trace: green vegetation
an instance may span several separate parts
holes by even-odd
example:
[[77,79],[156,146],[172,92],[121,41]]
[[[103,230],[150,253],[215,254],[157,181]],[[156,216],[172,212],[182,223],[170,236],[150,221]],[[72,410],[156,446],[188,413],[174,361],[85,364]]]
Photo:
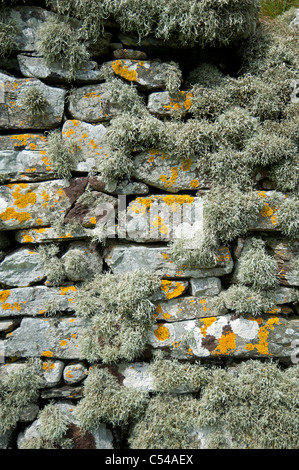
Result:
[[21,411],[24,407],[38,398],[39,394],[39,389],[43,387],[43,381],[41,375],[41,364],[40,360],[29,359],[25,364],[20,365],[20,367],[16,364],[13,370],[0,376],[0,436],[3,436],[5,433],[14,429],[19,419]]
[[16,25],[11,21],[7,19],[0,6],[0,59],[9,56],[13,49],[16,36]]
[[46,146],[47,156],[52,164],[57,178],[68,179],[72,177],[72,171],[77,160],[77,145],[69,141],[71,140],[63,137],[60,129],[56,129],[47,133],[47,139]]
[[269,18],[275,18],[281,15],[293,7],[299,7],[299,1],[297,0],[261,0],[261,7],[260,16],[263,18],[271,17]]
[[135,360],[143,351],[151,328],[153,324],[153,311],[154,307],[149,298],[160,286],[160,278],[152,274],[135,271],[129,274],[115,275],[110,273],[97,275],[92,279],[83,284],[76,292],[74,298],[74,307],[77,315],[86,318],[91,318],[92,327],[80,343],[82,357],[92,362],[101,360],[105,363],[111,363],[121,360]]
[[85,431],[91,431],[96,428],[102,423],[106,423],[115,426],[123,426],[138,420],[142,414],[149,398],[147,393],[137,390],[124,387],[118,381],[106,368],[99,368],[96,366],[91,368],[88,376],[84,383],[84,395],[77,406],[75,411],[80,427]]

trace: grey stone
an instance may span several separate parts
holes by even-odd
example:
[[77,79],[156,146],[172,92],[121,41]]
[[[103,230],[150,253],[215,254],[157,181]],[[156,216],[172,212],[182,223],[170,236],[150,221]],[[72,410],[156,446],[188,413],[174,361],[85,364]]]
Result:
[[[39,80],[34,78],[18,78],[0,72],[0,83],[3,88],[4,95],[0,102],[0,128],[5,129],[51,129],[59,126],[62,120],[64,109],[64,101],[66,93],[65,89],[46,85]],[[45,112],[37,118],[31,117],[22,104],[22,98],[24,91],[31,87],[36,87],[42,92],[47,102]]]
[[78,345],[79,339],[89,327],[89,321],[77,318],[71,318],[67,317],[62,319],[46,318],[24,318],[21,322],[19,328],[12,333],[4,342],[4,350],[7,357],[13,356],[16,357],[34,357],[64,359],[80,359],[80,349]]
[[75,242],[70,245],[67,251],[62,257],[61,260],[62,260],[67,278],[72,281],[84,281],[92,277],[98,273],[102,272],[103,266],[103,262],[102,258],[97,250],[91,246],[86,243],[82,242]]
[[112,104],[110,96],[105,83],[100,83],[98,84],[88,85],[72,90],[70,96],[68,104],[68,111],[71,118],[76,119],[90,123],[95,123],[103,121],[107,121],[114,117],[121,112],[118,106]]
[[295,12],[295,16],[296,15],[292,21],[291,20],[290,27],[295,29],[299,29],[299,10],[298,8]]
[[122,385],[126,387],[136,389],[150,393],[156,391],[154,385],[154,378],[150,372],[150,364],[143,362],[137,362],[139,363],[119,364],[118,369],[119,373],[123,376],[123,380]]
[[191,159],[185,160],[182,158],[180,162],[174,162],[167,154],[156,149],[151,149],[150,151],[137,154],[133,159],[134,163],[133,176],[137,180],[168,192],[175,193],[181,191],[186,191],[203,189],[207,189],[210,187],[210,183],[200,174],[200,170],[197,166],[197,162]]
[[201,197],[195,197],[179,194],[181,195],[159,195],[149,196],[145,198],[139,197],[130,202],[127,209],[126,223],[127,231],[127,239],[137,242],[147,242],[168,241],[183,236],[189,236],[191,231],[196,227],[200,228],[203,222],[203,203]]
[[38,405],[34,403],[30,403],[25,407],[22,408],[20,412],[19,419],[20,422],[25,423],[32,422],[36,417],[39,411],[39,407]]
[[219,278],[213,277],[209,277],[211,278],[195,279],[191,279],[190,282],[190,291],[192,296],[200,297],[203,296],[214,296],[219,294],[221,290],[221,281]]
[[160,290],[150,297],[153,302],[161,300],[168,300],[176,298],[182,295],[186,292],[187,289],[189,284],[187,280],[170,280],[162,279],[161,282]]
[[290,240],[286,238],[270,238],[266,241],[273,255],[276,260],[278,267],[278,275],[280,283],[285,286],[299,286],[299,274],[298,269],[295,268],[294,264],[294,260],[298,257],[299,253],[299,242],[296,240]]
[[233,268],[233,262],[229,250],[225,248],[220,249],[218,261],[215,266],[189,268],[185,266],[179,266],[174,263],[170,256],[170,249],[167,247],[152,246],[148,245],[137,246],[132,244],[124,245],[119,244],[108,247],[105,252],[105,261],[114,273],[124,273],[136,270],[140,270],[144,269],[147,272],[153,272],[164,277],[175,278],[181,278],[189,277],[197,278],[219,276],[229,274]]
[[298,342],[299,336],[299,320],[271,315],[262,315],[255,318],[238,315],[238,316],[228,314],[216,317],[167,323],[160,323],[155,326],[149,337],[149,344],[155,349],[168,349],[171,357],[187,360],[193,360],[199,358],[214,358],[225,357],[246,359],[251,358],[259,359],[271,356],[271,358],[291,361],[294,350],[294,344]]
[[[111,431],[106,428],[105,424],[101,424],[91,432],[86,434],[80,429],[80,425],[76,417],[76,407],[70,402],[66,400],[63,400],[56,403],[68,424],[68,437],[74,439],[72,449],[80,448],[82,449],[86,448],[103,449],[113,449],[113,437]],[[32,439],[37,439],[42,438],[40,418],[36,420],[21,433],[19,435],[17,439],[17,446],[19,450],[26,446],[26,443]],[[86,447],[82,446],[82,442],[85,442]]]
[[71,399],[71,400],[84,398],[83,397],[84,395],[83,386],[64,385],[66,386],[53,387],[48,389],[44,389],[41,393],[41,397],[43,400],[64,399]]
[[53,360],[47,359],[43,361],[42,365],[43,373],[43,377],[45,381],[45,387],[47,388],[51,388],[57,386],[61,382],[63,373],[64,366],[64,362],[59,360]]
[[69,364],[64,368],[63,375],[64,380],[66,383],[71,385],[80,382],[85,379],[88,373],[88,370],[84,363],[80,362],[76,362],[72,364]]
[[115,60],[107,63],[111,68],[115,74],[115,75],[120,77],[131,83],[135,84],[140,88],[144,90],[162,90],[166,88],[166,82],[168,70],[171,66],[169,63],[156,60],[144,60],[120,59]]
[[[183,320],[190,320],[198,318],[213,317],[218,316],[219,312],[214,309],[212,304],[213,299],[209,298],[189,297],[178,297],[180,298],[160,302],[156,304],[156,309],[154,315],[157,321],[160,320],[167,322],[175,322]],[[224,310],[220,313],[224,314],[227,313],[227,310]]]
[[33,183],[18,183],[0,186],[0,230],[8,230],[30,228],[34,227],[39,228],[51,225],[57,221],[57,217],[67,212],[75,201],[84,191],[87,182],[87,178],[75,178],[68,181],[59,179],[57,180]]
[[63,242],[67,240],[76,240],[87,239],[92,237],[92,230],[83,227],[75,228],[68,228],[66,225],[66,230],[61,231],[55,228],[51,227],[47,227],[39,229],[17,230],[14,233],[15,239],[18,243],[25,244],[46,243]]
[[[54,63],[49,66],[46,63],[43,57],[37,54],[32,54],[24,53],[17,56],[20,69],[24,77],[34,77],[42,80],[46,80],[56,82],[64,82],[69,80],[69,70],[65,68],[59,63]],[[81,83],[86,83],[95,82],[102,79],[102,75],[97,63],[94,61],[86,61],[81,66],[80,70],[75,74],[74,81]]]
[[0,333],[7,333],[14,329],[19,323],[19,320],[15,319],[8,319],[4,320],[0,320]]
[[159,117],[165,117],[170,116],[173,112],[178,111],[183,115],[184,115],[189,111],[192,106],[192,102],[193,94],[187,91],[180,91],[174,95],[170,95],[170,93],[166,91],[162,92],[155,92],[150,94],[148,98],[148,103],[147,105],[149,112]]
[[35,251],[26,247],[22,247],[8,254],[0,264],[0,281],[4,286],[19,287],[25,287],[41,281],[45,278],[45,273],[40,263],[40,257],[37,251]]

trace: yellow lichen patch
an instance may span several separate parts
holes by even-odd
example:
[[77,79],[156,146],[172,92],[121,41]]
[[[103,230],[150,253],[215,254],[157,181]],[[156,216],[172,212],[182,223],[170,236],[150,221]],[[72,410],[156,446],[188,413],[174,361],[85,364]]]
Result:
[[208,327],[213,324],[216,320],[216,317],[210,317],[208,318],[202,318],[201,321],[203,324],[204,325],[200,327],[201,332],[205,338],[206,336],[206,332]]
[[21,309],[21,305],[17,302],[16,301],[13,305],[9,303],[5,303],[2,305],[2,309],[5,310],[9,310],[13,311],[15,310],[20,311]]
[[72,235],[69,233],[65,235],[59,235],[58,237],[59,239],[72,238]]
[[198,188],[199,184],[199,183],[198,179],[194,179],[190,181],[190,186],[193,190],[194,189]]
[[168,328],[161,324],[161,325],[158,326],[154,332],[155,335],[159,342],[160,341],[164,341],[170,338],[168,337],[170,336]]
[[168,195],[163,197],[163,201],[166,205],[171,206],[173,211],[175,212],[176,206],[177,205],[188,204],[192,204],[194,201],[194,197],[187,195]]
[[36,144],[32,143],[30,143],[29,146],[31,150],[36,150],[37,146]]
[[53,357],[53,352],[48,350],[49,351],[45,351],[41,353],[41,356],[44,357]]
[[231,352],[236,351],[236,334],[231,331],[226,332],[226,330],[219,339],[217,348],[213,351],[213,354],[220,355],[229,355]]
[[260,212],[260,214],[264,217],[269,217],[273,215],[274,211],[267,202]]
[[95,217],[91,217],[90,219],[90,223],[93,225],[97,224],[96,223],[96,218]]
[[11,292],[10,290],[2,290],[4,291],[0,291],[0,301],[1,303],[6,302],[7,298],[10,296]]
[[162,255],[165,260],[168,260],[169,259],[169,255],[168,254],[163,252]]
[[5,211],[0,214],[0,218],[4,221],[12,220],[16,220],[19,222],[17,223],[22,223],[31,219],[32,217],[30,213],[26,212],[16,212],[14,208],[7,208]]
[[[17,185],[7,185],[10,189],[14,189],[12,193],[12,197],[14,198],[14,205],[21,209],[26,208],[30,203],[30,205],[34,205],[36,201],[37,196],[36,195],[32,190],[25,191],[25,193],[21,193],[21,190],[25,190],[28,188],[28,184],[22,183],[21,183]],[[16,189],[13,188],[16,186]]]
[[180,347],[181,345],[181,343],[177,341],[175,341],[172,343],[172,347],[176,349]]
[[184,106],[187,111],[191,108],[192,104],[192,102],[193,94],[189,92],[187,94],[186,92],[186,97],[184,98],[186,98],[184,102]]
[[65,287],[61,287],[61,295],[66,295],[68,292],[73,291],[71,292],[76,292],[76,287],[74,286],[69,286]]
[[55,368],[55,364],[53,362],[49,363],[51,362],[44,362],[42,368],[43,366],[43,370],[45,371],[49,371],[54,369]]
[[[165,292],[166,298],[170,300],[170,299],[175,298],[179,296],[184,292],[185,288],[185,287],[181,282],[177,281],[177,282],[166,280],[162,280],[160,289]],[[170,290],[174,285],[174,289],[170,291]]]
[[192,356],[193,355],[193,351],[192,348],[189,347],[187,352],[187,356],[188,355]]
[[161,316],[166,320],[169,320],[171,318],[171,314],[170,314],[166,312]]
[[183,162],[180,168],[184,171],[185,171],[185,172],[190,170],[192,163],[193,163],[191,158],[188,159],[183,161]]
[[259,197],[263,198],[267,198],[267,194],[266,191],[259,191],[258,194]]
[[36,221],[37,224],[40,225],[44,222],[43,221],[41,218],[37,218]]
[[161,305],[160,304],[156,307],[156,311],[158,314],[162,314],[163,311]]
[[65,340],[61,340],[60,345],[62,346],[60,347],[65,347],[67,345],[67,341]]
[[[260,341],[256,344],[249,343],[244,348],[252,352],[255,348],[259,354],[264,355],[273,355],[271,354],[270,354],[268,348],[269,344],[267,341],[269,334],[270,330],[274,330],[274,325],[276,325],[280,324],[279,320],[277,317],[273,317],[268,320],[264,326],[260,326],[258,334],[259,340]],[[257,323],[261,324],[263,321],[261,320]]]
[[169,179],[165,182],[165,188],[169,188],[173,186],[178,178],[179,170],[177,167],[173,167],[172,169],[171,167],[171,175]]
[[120,76],[125,79],[129,81],[137,81],[137,71],[133,69],[130,70],[127,66],[125,66],[122,60],[117,60],[112,62],[112,68],[115,74]]

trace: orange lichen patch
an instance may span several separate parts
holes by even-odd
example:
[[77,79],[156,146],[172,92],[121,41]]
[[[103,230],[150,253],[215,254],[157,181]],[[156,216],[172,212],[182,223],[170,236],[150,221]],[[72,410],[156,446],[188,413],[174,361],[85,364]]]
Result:
[[15,302],[13,305],[9,303],[5,303],[2,305],[2,309],[5,310],[9,310],[13,311],[15,310],[20,311],[22,307],[21,306],[18,302]]
[[205,338],[206,336],[206,334],[207,328],[215,322],[217,318],[215,317],[210,317],[208,318],[202,318],[201,321],[203,324],[204,325],[200,327],[201,332]]
[[193,355],[193,351],[192,348],[189,347],[187,352],[187,356],[188,355],[192,356]]
[[172,347],[176,349],[180,347],[181,345],[181,343],[177,341],[175,341],[172,343]]
[[190,186],[193,190],[194,189],[198,188],[199,184],[199,181],[196,179],[194,179],[190,181]]
[[[28,186],[29,185],[25,183],[21,183],[16,185],[15,184],[11,184],[7,185],[7,187],[15,190],[12,192],[12,196],[14,199],[14,203],[17,207],[22,209],[27,207],[30,203],[30,205],[34,205],[36,201],[37,196],[36,195],[31,189],[28,190],[27,191]],[[25,193],[21,193],[21,190],[27,190]]]
[[71,371],[70,370],[66,372],[67,377],[69,378],[73,378],[73,375]]
[[91,217],[90,219],[90,223],[94,225],[96,224],[96,218],[95,217]]
[[222,252],[220,251],[224,252],[227,251],[227,253],[219,256],[217,259],[217,262],[229,261],[231,259],[231,255],[230,254],[227,250],[226,248],[222,248],[218,251]]
[[97,92],[90,92],[86,93],[83,97],[84,98],[97,98],[101,99],[101,95],[96,93]]
[[80,121],[78,120],[70,120],[70,121],[75,127],[79,125],[80,123]]
[[42,368],[43,366],[43,370],[46,371],[53,370],[55,368],[55,364],[51,362],[51,363],[48,362],[44,362]]
[[44,357],[53,357],[53,352],[48,350],[49,351],[45,351],[41,353],[41,356]]
[[156,337],[159,341],[164,341],[168,339],[169,339],[170,333],[169,335],[169,330],[162,324],[158,326],[154,332],[154,333]]
[[29,146],[31,150],[36,150],[37,146],[36,144],[32,143],[30,143]]
[[168,260],[169,259],[169,255],[168,254],[163,252],[162,255],[165,260]]
[[19,222],[17,223],[22,223],[31,219],[32,217],[30,213],[26,212],[16,212],[14,208],[7,208],[4,212],[0,214],[0,218],[4,221],[12,220],[16,220]]
[[187,111],[191,108],[192,104],[192,102],[193,94],[189,92],[187,94],[186,92],[186,97],[184,98],[186,98],[184,102],[184,106]]
[[149,149],[149,154],[155,156],[159,155],[160,153],[160,151],[156,149],[151,149],[150,151]]
[[158,314],[162,314],[163,311],[161,305],[160,304],[156,307],[156,311]]
[[76,320],[73,318],[72,318],[68,320],[70,321],[68,322],[72,323]]
[[[177,281],[177,282],[166,280],[162,280],[160,289],[165,292],[166,298],[169,299],[175,298],[179,296],[184,292],[185,288],[185,287],[181,282]],[[171,292],[170,290],[174,285],[175,287]]]
[[229,355],[232,351],[236,351],[236,337],[237,335],[231,331],[225,331],[219,339],[217,348],[213,351],[213,354],[220,355]]
[[[245,346],[245,350],[246,349],[252,352],[255,348],[259,354],[264,355],[273,355],[271,354],[270,354],[268,348],[269,344],[267,341],[269,334],[270,330],[274,330],[274,325],[279,325],[280,323],[278,318],[277,317],[273,317],[268,320],[264,326],[260,326],[258,334],[259,340],[260,341],[256,344],[252,344],[250,343]],[[263,321],[261,319],[259,323],[260,325]]]
[[112,68],[115,74],[120,76],[125,79],[129,81],[137,81],[137,71],[133,69],[131,70],[126,66],[124,64],[122,60],[117,60],[112,62]]
[[170,314],[166,312],[161,316],[166,320],[169,320],[171,318],[171,314]]
[[177,205],[188,204],[192,204],[194,201],[194,197],[187,195],[168,195],[163,197],[163,201],[166,205],[171,206],[173,211],[176,212],[177,206]]
[[172,187],[175,183],[178,177],[179,171],[180,170],[176,167],[172,167],[174,168],[171,168],[171,175],[169,179],[165,182],[165,187],[168,188]]
[[67,345],[67,341],[65,340],[61,340],[60,345],[62,346],[60,347],[65,347]]
[[267,196],[266,191],[259,191],[258,194],[259,197],[263,198],[267,198]]
[[43,221],[41,218],[37,218],[36,221],[37,224],[40,225],[44,222]]
[[261,209],[260,214],[264,217],[269,217],[273,215],[274,211],[267,202],[264,207]]
[[72,235],[69,233],[65,235],[59,235],[58,237],[59,239],[72,238]]
[[9,296],[10,296],[11,292],[10,290],[2,290],[4,291],[0,291],[0,302],[2,303],[6,301]]
[[74,286],[69,286],[65,287],[61,287],[61,295],[66,295],[68,292],[73,291],[71,292],[76,292],[76,287]]
[[153,160],[154,162],[155,157],[154,156],[150,156],[152,157],[149,157],[148,162],[152,164]]

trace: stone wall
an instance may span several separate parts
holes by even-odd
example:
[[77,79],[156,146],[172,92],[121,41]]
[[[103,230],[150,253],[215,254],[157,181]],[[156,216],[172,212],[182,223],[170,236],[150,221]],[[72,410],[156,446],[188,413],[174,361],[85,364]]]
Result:
[[[268,96],[249,85],[266,79],[262,64],[254,74],[251,62],[238,77],[243,51],[261,33],[255,16],[247,18],[246,29],[231,31],[230,44],[184,44],[174,34],[168,41],[151,34],[140,38],[125,25],[117,24],[117,16],[104,20],[104,32],[94,40],[83,40],[88,56],[70,76],[69,64],[49,60],[41,54],[40,32],[48,21],[57,21],[59,2],[20,2],[7,8],[2,24],[17,25],[11,51],[0,61],[0,231],[0,302],[0,378],[7,393],[1,396],[1,448],[143,448],[268,447],[276,446],[277,422],[267,418],[268,440],[262,441],[252,423],[239,441],[221,419],[208,426],[197,408],[213,388],[215,366],[224,375],[221,383],[244,384],[248,373],[261,385],[269,374],[268,390],[279,393],[281,384],[288,383],[290,394],[296,395],[297,348],[299,343],[299,261],[298,202],[298,101],[291,86],[295,77],[291,45],[279,44],[284,54],[289,50],[289,62],[276,60],[275,66],[288,68],[278,82],[274,66],[267,77]],[[82,30],[83,19],[71,17],[62,16],[74,33]],[[281,429],[281,447],[298,447],[292,428],[289,442]],[[151,430],[153,413],[159,412],[166,422]],[[16,382],[33,394],[22,398]],[[295,413],[299,410],[288,401],[280,405]],[[29,377],[28,367],[36,380],[32,386],[23,377]],[[216,428],[218,440],[210,443],[209,436]],[[262,409],[263,399],[255,389],[257,404]],[[296,19],[288,34],[296,36]],[[238,108],[237,118],[231,119],[230,110]],[[224,191],[215,198],[214,188]]]

